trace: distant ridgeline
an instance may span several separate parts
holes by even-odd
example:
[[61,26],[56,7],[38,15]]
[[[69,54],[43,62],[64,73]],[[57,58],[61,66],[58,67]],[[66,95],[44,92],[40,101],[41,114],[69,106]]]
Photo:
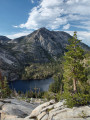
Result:
[[[65,49],[65,47],[68,43],[68,39],[73,38],[68,33],[61,31],[50,31],[45,28],[41,28],[37,30],[26,36],[25,36],[15,39],[12,40],[4,36],[0,36],[0,69],[4,76],[7,76],[8,80],[14,80],[22,78],[25,79],[39,79],[51,77],[52,75],[57,73],[57,70],[58,72],[60,68],[57,67],[61,62]],[[80,43],[80,44],[85,51],[90,51],[90,47],[83,43]],[[42,77],[40,73],[40,72],[42,71]],[[56,69],[55,67],[56,65]],[[30,70],[29,68],[30,66]],[[29,75],[30,73],[30,77]]]

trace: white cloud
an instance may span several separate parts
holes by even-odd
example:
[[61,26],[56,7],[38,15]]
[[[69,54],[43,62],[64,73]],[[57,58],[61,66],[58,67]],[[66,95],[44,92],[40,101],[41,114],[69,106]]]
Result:
[[[84,31],[77,31],[77,33],[78,39],[83,40],[81,41],[89,46],[90,46],[90,32]],[[73,36],[74,31],[64,31],[72,35]]]
[[33,8],[31,12],[29,13],[29,17],[26,23],[24,24],[20,24],[19,26],[20,28],[24,28],[24,27],[28,29],[36,29],[44,26],[48,28],[55,29],[57,29],[59,26],[67,23],[67,21],[65,17],[60,18],[62,17],[60,17],[64,11],[59,7],[62,3],[62,0],[61,1],[59,0],[53,0],[55,1],[51,0],[42,0],[42,1],[39,6]]
[[90,21],[86,20],[88,21],[84,21],[80,22],[80,25],[71,25],[74,27],[85,29],[89,31],[90,31]]
[[65,24],[67,25],[63,26],[63,29],[67,29],[66,30],[70,28],[70,24]]
[[49,8],[52,7],[58,6],[62,4],[63,2],[63,0],[42,0],[41,4],[39,5],[44,8],[47,7]]
[[78,32],[79,39],[83,40],[81,41],[88,45],[90,46],[90,32],[83,31],[79,31],[81,32]]
[[16,38],[30,34],[32,31],[24,31],[22,32],[16,33],[14,34],[6,35],[8,38],[12,39]]
[[87,29],[85,30],[90,30],[90,26],[88,25],[71,25],[78,28]]
[[18,26],[14,25],[13,26],[14,28],[18,28]]
[[[33,29],[37,29],[41,27],[46,27],[52,29],[58,29],[61,25],[65,25],[64,26],[69,23],[73,21],[74,22],[81,21],[85,20],[89,18],[89,22],[90,20],[90,0],[65,0],[67,1],[61,0],[41,0],[41,1],[38,6],[34,7],[29,14],[28,21],[27,19],[26,23],[20,24],[19,27],[22,28]],[[87,24],[86,26],[88,26]]]

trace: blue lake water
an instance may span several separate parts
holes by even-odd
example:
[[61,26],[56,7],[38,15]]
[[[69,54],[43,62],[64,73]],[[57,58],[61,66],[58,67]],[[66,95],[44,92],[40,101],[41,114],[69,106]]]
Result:
[[49,86],[53,81],[53,79],[51,78],[48,79],[42,80],[22,80],[10,81],[9,84],[10,88],[14,90],[15,89],[17,91],[21,91],[25,93],[27,91],[32,89],[33,91],[35,87],[36,88],[37,88],[38,91],[40,88],[40,91],[47,91],[49,87]]

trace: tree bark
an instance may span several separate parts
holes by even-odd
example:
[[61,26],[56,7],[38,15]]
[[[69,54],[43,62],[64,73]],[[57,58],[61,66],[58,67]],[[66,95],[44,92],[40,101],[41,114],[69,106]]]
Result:
[[73,89],[75,93],[77,90],[76,83],[76,79],[73,79]]

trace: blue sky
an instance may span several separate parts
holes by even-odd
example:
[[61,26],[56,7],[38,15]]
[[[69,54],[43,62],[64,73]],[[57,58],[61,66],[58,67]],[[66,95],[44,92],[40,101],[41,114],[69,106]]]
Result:
[[73,35],[73,31],[77,31],[78,35],[78,38],[82,40],[82,41],[90,46],[90,0],[0,0],[0,35],[4,35],[8,37],[13,39],[21,36],[26,35],[41,27],[45,27],[50,30],[56,30],[65,31]]

